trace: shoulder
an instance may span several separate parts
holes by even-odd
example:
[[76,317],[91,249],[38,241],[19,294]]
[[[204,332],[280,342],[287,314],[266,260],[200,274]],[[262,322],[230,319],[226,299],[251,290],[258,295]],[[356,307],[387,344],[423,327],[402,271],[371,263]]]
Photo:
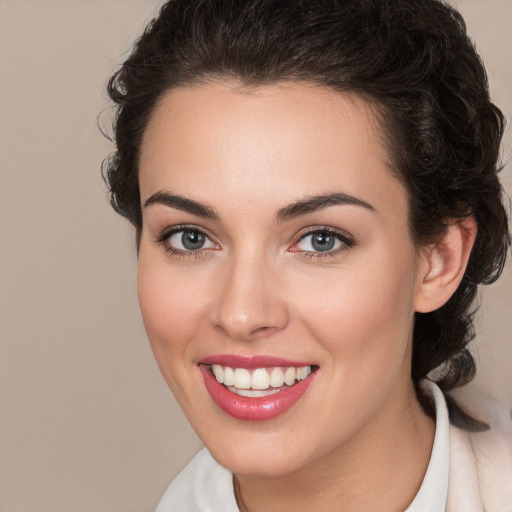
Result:
[[510,512],[512,508],[512,419],[508,410],[495,402],[492,398],[471,386],[452,392],[454,398],[462,410],[474,418],[489,425],[489,429],[484,431],[468,432],[452,425],[450,429],[450,493],[452,502],[469,501],[471,493],[478,493],[484,509],[489,512]]
[[206,449],[202,449],[180,473],[168,487],[155,512],[181,512],[185,511],[198,512],[217,512],[221,510],[227,512],[238,512],[233,492],[232,475],[229,471],[218,464]]

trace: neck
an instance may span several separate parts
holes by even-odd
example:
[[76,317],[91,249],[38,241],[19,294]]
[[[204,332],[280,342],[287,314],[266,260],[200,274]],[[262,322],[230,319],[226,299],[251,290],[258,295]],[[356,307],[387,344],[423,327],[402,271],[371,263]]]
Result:
[[235,490],[239,507],[242,512],[254,512],[277,510],[284,512],[348,510],[352,512],[366,512],[370,510],[393,511],[406,509],[414,498],[420,487],[428,465],[432,448],[435,429],[434,421],[425,414],[417,401],[412,382],[400,400],[394,400],[375,415],[371,422],[355,436],[335,450],[312,462],[294,473],[272,478],[246,477],[235,477]]

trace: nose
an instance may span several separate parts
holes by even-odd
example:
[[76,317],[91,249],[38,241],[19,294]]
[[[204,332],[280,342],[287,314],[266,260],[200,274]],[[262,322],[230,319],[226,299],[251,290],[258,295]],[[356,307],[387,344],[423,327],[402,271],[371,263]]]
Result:
[[212,317],[212,322],[215,327],[231,338],[238,341],[248,341],[269,336],[285,328],[289,320],[288,310],[279,288],[279,280],[276,272],[264,257],[255,255],[244,257],[239,257],[227,264],[222,285],[218,289],[218,294]]

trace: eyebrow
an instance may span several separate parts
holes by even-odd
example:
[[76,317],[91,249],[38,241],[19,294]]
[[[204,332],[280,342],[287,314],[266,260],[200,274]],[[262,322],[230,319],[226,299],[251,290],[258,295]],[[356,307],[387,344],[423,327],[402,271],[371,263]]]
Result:
[[[350,205],[362,207],[371,211],[376,211],[372,205],[361,199],[351,195],[339,192],[320,195],[309,196],[292,203],[278,210],[276,217],[276,222],[283,222],[336,205]],[[160,204],[190,213],[197,216],[214,220],[219,220],[220,216],[211,206],[182,196],[173,194],[163,191],[159,191],[149,197],[144,203],[144,208],[154,204]]]
[[212,207],[194,200],[178,195],[171,194],[163,191],[159,191],[149,197],[144,203],[144,208],[154,204],[160,204],[190,213],[197,216],[214,220],[219,220],[219,216]]
[[362,207],[371,211],[376,211],[372,205],[361,199],[351,195],[343,193],[329,193],[329,194],[310,196],[293,203],[280,209],[276,216],[277,222],[283,222],[289,220],[333,206],[338,205],[350,205]]

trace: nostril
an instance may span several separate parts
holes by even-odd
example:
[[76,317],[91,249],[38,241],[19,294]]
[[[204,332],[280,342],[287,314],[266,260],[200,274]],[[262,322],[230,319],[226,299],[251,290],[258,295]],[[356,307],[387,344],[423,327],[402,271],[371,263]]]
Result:
[[268,327],[269,326],[264,326],[262,327],[257,328],[251,333],[254,335],[265,334],[270,334],[271,332],[276,330],[276,328]]
[[264,293],[266,287],[258,293],[259,288],[255,285],[251,286],[250,292],[245,289],[241,290],[241,286],[235,286],[227,287],[214,305],[211,314],[211,323],[217,331],[222,333],[233,339],[244,340],[255,339],[268,336],[275,332],[282,330],[288,324],[288,314],[285,301],[278,301],[274,294]]
[[239,323],[230,323],[214,321],[212,323],[215,329],[228,337],[239,340],[253,340],[270,336],[274,333],[282,329],[277,326],[269,326],[265,325],[261,326],[252,326],[248,323],[243,322]]

